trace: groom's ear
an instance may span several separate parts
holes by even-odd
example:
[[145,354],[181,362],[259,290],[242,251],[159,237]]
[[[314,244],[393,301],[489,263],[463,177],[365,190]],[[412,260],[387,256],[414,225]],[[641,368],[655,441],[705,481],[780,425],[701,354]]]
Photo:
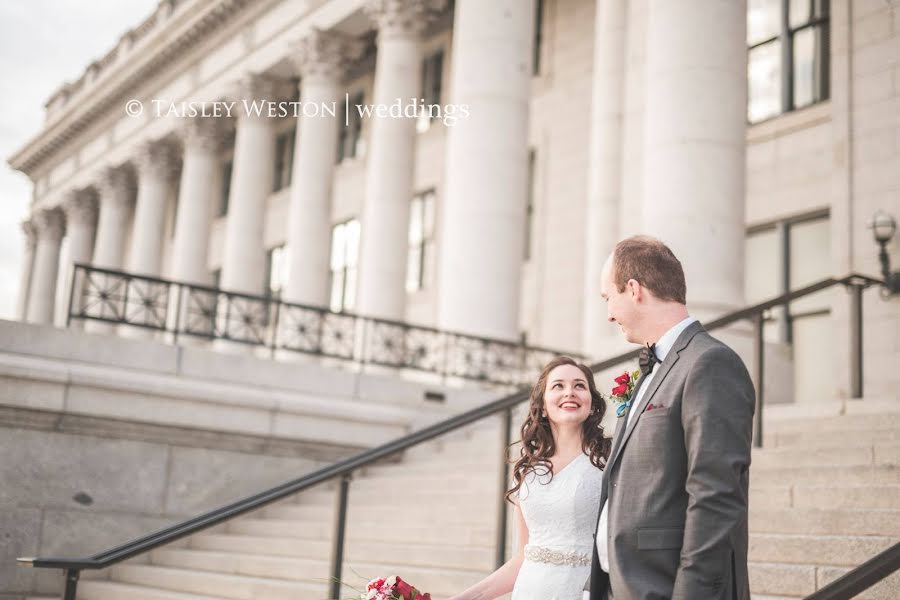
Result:
[[638,301],[642,298],[643,293],[643,289],[641,285],[637,280],[633,279],[629,279],[626,285],[626,289],[630,292],[633,300]]

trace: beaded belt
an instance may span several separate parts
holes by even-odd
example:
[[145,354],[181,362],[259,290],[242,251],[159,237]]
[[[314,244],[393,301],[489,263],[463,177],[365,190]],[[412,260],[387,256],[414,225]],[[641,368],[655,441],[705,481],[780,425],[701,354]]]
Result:
[[533,562],[551,564],[561,566],[590,566],[592,558],[591,555],[572,551],[568,552],[530,545],[526,545],[524,551],[525,558]]

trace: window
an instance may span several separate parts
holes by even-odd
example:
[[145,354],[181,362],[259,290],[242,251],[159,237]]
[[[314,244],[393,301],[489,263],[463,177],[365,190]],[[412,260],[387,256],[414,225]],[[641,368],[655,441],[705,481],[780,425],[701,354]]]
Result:
[[363,92],[359,92],[349,97],[349,106],[344,107],[345,114],[347,115],[347,122],[340,120],[340,124],[337,162],[339,163],[345,159],[353,158],[361,154],[361,143],[362,119],[359,110],[356,106],[364,104],[364,96]]
[[428,108],[433,105],[441,106],[443,66],[444,51],[441,49],[429,55],[423,62],[422,73],[422,90],[421,94],[425,108],[419,115],[416,129],[420,132],[428,131],[433,120],[442,116],[442,110]]
[[222,195],[219,207],[218,216],[222,217],[227,215],[229,204],[230,189],[233,166],[233,160],[228,160],[224,165],[222,171]]
[[276,297],[280,297],[282,291],[287,281],[288,275],[288,257],[285,245],[281,245],[273,248],[267,252],[266,261],[266,270],[265,275],[266,289],[271,296]]
[[295,135],[295,128],[278,135],[276,140],[275,167],[273,186],[273,192],[276,192],[289,186],[291,182]]
[[749,0],[747,33],[748,53],[748,122],[754,123],[825,100],[829,95],[829,0]]
[[434,271],[435,245],[434,241],[435,207],[435,193],[433,189],[417,195],[412,199],[410,217],[408,239],[408,263],[406,283],[406,292],[412,292],[424,289],[431,283],[431,278]]
[[[747,235],[745,263],[745,295],[748,303],[758,303],[811,284],[831,276],[830,228],[829,213],[824,210],[755,226],[749,229]],[[779,315],[779,325],[777,335],[766,336],[771,341],[792,342],[796,322],[801,319],[808,319],[826,314],[830,306],[828,298],[829,291],[825,290],[791,302],[788,311]]]
[[531,249],[533,233],[533,222],[536,180],[536,151],[530,148],[528,158],[528,178],[526,204],[525,227],[523,260],[527,262],[531,259]]
[[333,226],[331,258],[331,286],[330,309],[335,312],[341,312],[347,310],[353,310],[355,303],[358,266],[358,255],[360,232],[360,225],[357,219],[352,220]]
[[536,0],[535,7],[535,25],[533,38],[532,75],[539,75],[541,71],[541,56],[543,43],[544,9],[544,4],[543,0]]

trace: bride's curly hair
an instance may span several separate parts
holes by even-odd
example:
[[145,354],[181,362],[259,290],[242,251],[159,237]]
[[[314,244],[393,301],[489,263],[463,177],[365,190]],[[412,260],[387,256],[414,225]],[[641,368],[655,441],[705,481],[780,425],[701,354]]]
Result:
[[527,474],[539,469],[552,475],[550,459],[555,453],[556,446],[548,418],[541,415],[544,408],[544,396],[549,375],[552,370],[561,365],[573,365],[584,373],[591,397],[591,412],[582,425],[583,451],[588,454],[592,463],[598,468],[604,468],[611,448],[611,439],[604,436],[604,432],[601,423],[606,410],[606,402],[596,387],[592,371],[586,366],[567,356],[560,356],[552,360],[545,366],[533,388],[530,396],[528,414],[521,428],[521,440],[511,445],[521,444],[520,455],[513,468],[514,486],[504,495],[509,502],[518,493]]

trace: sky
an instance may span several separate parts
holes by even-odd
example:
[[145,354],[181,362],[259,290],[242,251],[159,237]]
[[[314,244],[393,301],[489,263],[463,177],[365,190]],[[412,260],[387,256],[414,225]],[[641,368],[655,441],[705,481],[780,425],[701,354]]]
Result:
[[111,50],[126,31],[140,24],[156,7],[158,0],[18,0],[0,2],[0,285],[0,319],[15,319],[24,242],[20,224],[28,215],[32,189],[31,181],[23,174],[11,169],[6,161],[40,132],[44,119],[44,103],[64,82],[77,80],[88,65]]

